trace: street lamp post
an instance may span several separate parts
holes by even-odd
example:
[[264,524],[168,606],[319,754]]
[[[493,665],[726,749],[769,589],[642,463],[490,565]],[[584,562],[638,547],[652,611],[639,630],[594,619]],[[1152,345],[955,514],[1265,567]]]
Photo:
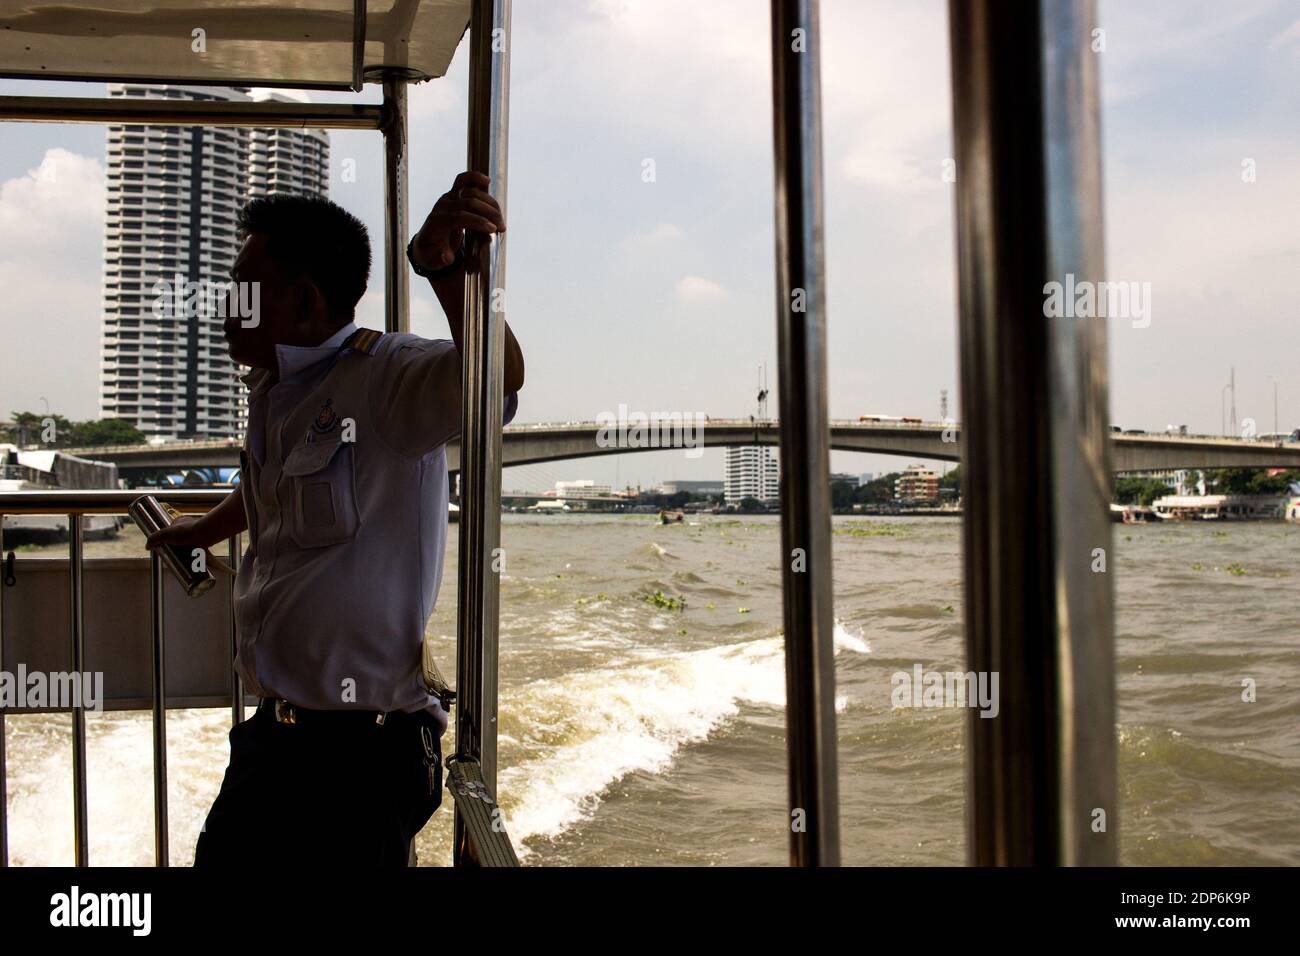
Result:
[[1270,375],[1269,378],[1273,382],[1274,388],[1274,434],[1278,434],[1279,430],[1278,399],[1278,384],[1276,378]]

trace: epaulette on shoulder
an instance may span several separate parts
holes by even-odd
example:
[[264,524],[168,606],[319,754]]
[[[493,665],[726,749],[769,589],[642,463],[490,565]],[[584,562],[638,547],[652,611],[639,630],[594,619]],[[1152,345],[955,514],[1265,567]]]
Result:
[[358,328],[343,344],[342,348],[358,351],[370,355],[374,354],[384,333],[366,328]]

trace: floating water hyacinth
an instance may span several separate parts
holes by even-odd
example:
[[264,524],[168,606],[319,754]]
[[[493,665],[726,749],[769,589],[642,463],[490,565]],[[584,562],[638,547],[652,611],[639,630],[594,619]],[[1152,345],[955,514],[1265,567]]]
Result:
[[687,602],[684,597],[676,598],[664,594],[663,590],[656,590],[655,594],[645,596],[644,600],[649,603],[653,604],[659,608],[671,610],[685,610]]
[[868,525],[850,526],[833,529],[833,534],[860,537],[888,537],[899,536],[906,533],[896,525],[883,524],[879,525]]

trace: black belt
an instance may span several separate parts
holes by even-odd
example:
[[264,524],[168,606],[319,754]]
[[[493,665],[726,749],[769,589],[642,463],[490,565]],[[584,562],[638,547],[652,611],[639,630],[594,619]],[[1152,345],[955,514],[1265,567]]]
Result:
[[408,716],[402,711],[379,712],[374,710],[358,709],[321,710],[305,708],[280,698],[262,698],[257,708],[259,712],[264,712],[273,720],[282,725],[324,727],[328,726],[345,727],[359,727],[367,725],[382,726],[391,718]]

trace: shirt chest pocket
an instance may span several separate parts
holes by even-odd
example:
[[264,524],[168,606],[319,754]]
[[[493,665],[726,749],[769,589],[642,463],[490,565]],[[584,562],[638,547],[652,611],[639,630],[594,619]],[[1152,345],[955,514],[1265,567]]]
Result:
[[318,548],[343,543],[353,538],[359,526],[359,510],[356,502],[353,446],[336,435],[328,439],[320,439],[299,444],[285,459],[282,472],[291,483],[289,530],[295,543],[301,548]]

